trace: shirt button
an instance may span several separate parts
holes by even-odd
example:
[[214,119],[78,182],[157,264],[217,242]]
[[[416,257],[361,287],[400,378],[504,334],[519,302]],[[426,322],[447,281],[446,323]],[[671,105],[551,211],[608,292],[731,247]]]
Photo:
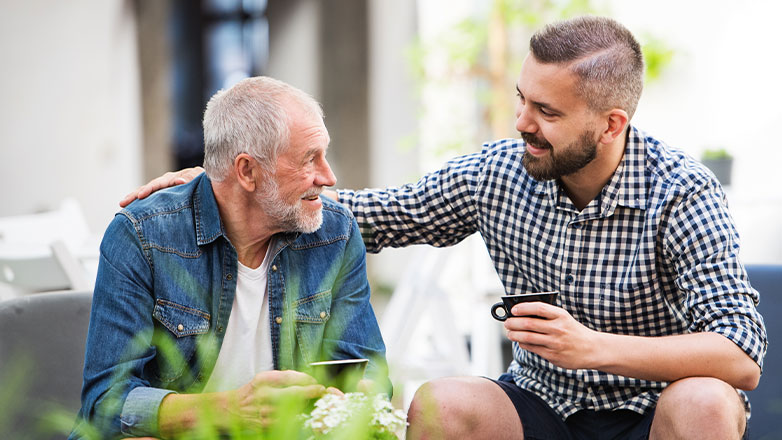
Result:
[[232,280],[233,276],[232,278],[232,274],[228,273],[230,274],[227,274],[226,279],[228,280]]
[[272,271],[275,272],[277,271],[277,267],[276,265],[272,265]]
[[574,281],[574,277],[570,274],[568,274],[565,278],[565,282],[568,284],[572,284]]
[[281,324],[282,322],[282,317],[277,317],[276,316],[275,321],[277,324]]
[[179,324],[177,327],[177,330],[180,331],[180,332],[184,330],[184,328],[183,324]]
[[320,317],[323,318],[327,317],[326,316],[326,312],[324,311],[323,311],[320,313]]

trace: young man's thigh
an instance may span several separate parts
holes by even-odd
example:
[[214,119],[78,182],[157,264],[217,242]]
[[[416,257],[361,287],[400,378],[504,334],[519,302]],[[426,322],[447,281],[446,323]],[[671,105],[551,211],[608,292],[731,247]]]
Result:
[[493,380],[506,394],[513,404],[523,427],[525,439],[534,440],[587,440],[600,439],[623,440],[644,440],[649,438],[649,430],[653,419],[654,413],[643,415],[628,410],[608,411],[580,411],[563,421],[559,415],[539,397],[530,391],[524,390],[516,386],[509,375],[504,374],[497,380]]

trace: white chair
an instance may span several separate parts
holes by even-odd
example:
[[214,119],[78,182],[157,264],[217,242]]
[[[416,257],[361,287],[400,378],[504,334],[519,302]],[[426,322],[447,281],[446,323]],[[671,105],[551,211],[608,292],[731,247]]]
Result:
[[97,243],[92,244],[90,248],[85,248],[91,237],[85,220],[77,201],[68,199],[64,201],[59,209],[41,213],[0,218],[0,281],[22,292],[36,292],[67,289],[80,290],[92,290],[93,282],[84,261],[97,261]]
[[490,306],[504,293],[480,236],[475,235],[454,247],[439,249],[426,246],[417,247],[401,276],[380,320],[382,333],[387,347],[387,357],[392,373],[392,380],[403,387],[403,406],[407,408],[418,385],[433,378],[456,375],[475,375],[498,376],[508,365],[502,365],[502,325],[490,317]]

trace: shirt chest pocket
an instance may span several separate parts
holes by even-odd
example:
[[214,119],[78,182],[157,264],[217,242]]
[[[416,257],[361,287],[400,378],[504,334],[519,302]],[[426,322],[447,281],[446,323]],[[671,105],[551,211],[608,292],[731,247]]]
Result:
[[188,370],[198,346],[198,336],[206,334],[210,327],[210,315],[203,311],[158,298],[152,315],[160,325],[156,326],[153,338],[153,344],[157,351],[154,361],[157,378],[164,383],[169,383],[179,378]]
[[296,337],[302,356],[306,362],[312,362],[321,360],[321,349],[326,325],[331,315],[331,289],[325,291],[319,292],[296,301],[292,305],[296,329]]

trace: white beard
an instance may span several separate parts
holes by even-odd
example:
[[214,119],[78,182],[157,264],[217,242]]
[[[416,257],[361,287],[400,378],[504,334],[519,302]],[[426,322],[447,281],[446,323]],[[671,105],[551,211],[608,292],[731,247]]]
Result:
[[321,208],[312,213],[307,213],[304,209],[301,199],[297,202],[293,204],[286,203],[282,198],[279,192],[279,187],[273,178],[269,178],[259,189],[256,199],[264,213],[275,222],[275,226],[285,231],[292,232],[312,233],[318,230],[321,226],[323,217]]

